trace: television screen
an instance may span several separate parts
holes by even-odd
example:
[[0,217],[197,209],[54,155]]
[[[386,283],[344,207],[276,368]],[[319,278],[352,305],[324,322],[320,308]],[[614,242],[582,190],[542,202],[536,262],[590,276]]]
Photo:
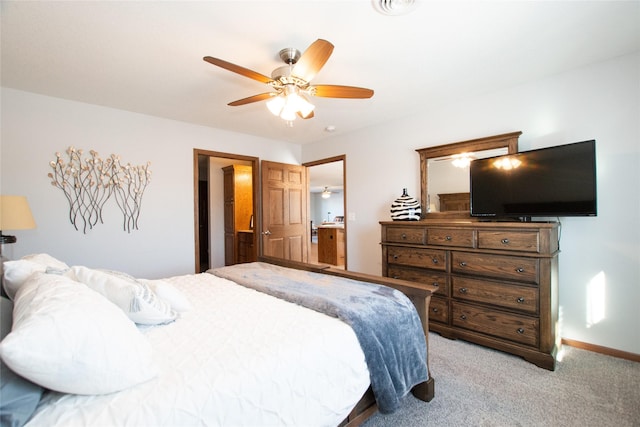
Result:
[[471,215],[501,218],[528,218],[534,216],[597,216],[596,167],[595,140],[574,143],[490,158],[474,160],[470,166],[470,181]]

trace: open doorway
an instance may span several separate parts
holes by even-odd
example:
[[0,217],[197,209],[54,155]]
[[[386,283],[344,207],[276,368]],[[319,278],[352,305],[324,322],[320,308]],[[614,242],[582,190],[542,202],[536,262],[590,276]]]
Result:
[[[195,273],[203,272],[210,268],[223,266],[235,262],[246,254],[247,249],[257,254],[257,241],[254,224],[258,207],[258,185],[259,159],[254,157],[196,149],[194,149],[194,214],[195,236]],[[229,197],[225,195],[225,169],[234,165],[250,169],[250,191],[249,200],[251,212],[241,217],[234,217],[234,223],[230,226],[229,220],[230,216]]]
[[345,220],[346,204],[346,155],[342,155],[303,164],[308,170],[309,194],[309,224],[310,230],[309,263],[330,264],[339,268],[347,268],[347,252],[346,248],[347,224]]

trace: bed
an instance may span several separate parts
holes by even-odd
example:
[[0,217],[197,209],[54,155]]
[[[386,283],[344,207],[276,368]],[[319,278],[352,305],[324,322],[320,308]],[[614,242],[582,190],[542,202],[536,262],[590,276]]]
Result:
[[[72,267],[43,254],[5,264],[4,287],[12,300],[13,327],[0,343],[3,366],[3,407],[8,402],[32,407],[21,412],[12,407],[0,409],[3,426],[14,410],[14,425],[41,426],[182,426],[197,425],[220,426],[357,426],[375,411],[393,412],[407,391],[428,402],[433,396],[433,378],[429,375],[426,347],[427,317],[430,291],[407,286],[406,282],[330,268],[265,259],[236,268],[226,268],[156,280],[134,279],[126,274],[77,266]],[[381,300],[395,300],[395,306],[412,306],[398,322],[385,321],[401,335],[395,344],[382,342],[378,348],[368,348],[366,328],[349,318],[355,316],[317,296],[310,296],[301,281],[323,289],[327,295],[331,286],[355,286]],[[29,398],[6,399],[5,372],[18,372]],[[405,351],[403,342],[417,342],[406,350],[406,358],[372,364],[389,347],[396,358]],[[289,277],[289,295],[283,295],[284,279],[269,290],[268,282],[277,275]],[[6,306],[3,300],[3,329],[6,329]],[[416,341],[416,324],[423,343]],[[346,301],[358,300],[347,294]],[[375,336],[368,341],[383,341]]]

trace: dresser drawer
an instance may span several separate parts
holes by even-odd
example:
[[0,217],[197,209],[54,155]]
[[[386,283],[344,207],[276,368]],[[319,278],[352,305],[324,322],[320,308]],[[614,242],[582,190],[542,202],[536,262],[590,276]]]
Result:
[[478,233],[478,248],[483,249],[491,249],[515,251],[522,251],[540,253],[540,237],[539,232],[535,231],[482,231],[481,229]]
[[449,291],[446,273],[442,272],[437,272],[432,270],[420,269],[395,265],[388,265],[388,277],[405,280],[418,283],[435,286],[438,289],[433,293],[437,295],[449,296]]
[[396,264],[420,267],[444,271],[446,268],[446,252],[442,250],[438,250],[415,248],[387,246],[387,262],[390,264]]
[[487,280],[475,279],[456,276],[452,276],[452,296],[457,299],[500,306],[505,308],[518,310],[530,314],[536,314],[538,311],[538,288],[495,282]]
[[438,322],[443,323],[448,323],[448,311],[449,313],[448,305],[448,301],[445,299],[434,297],[432,297],[430,302],[429,309],[429,320]]
[[452,322],[454,326],[509,340],[523,344],[535,347],[539,346],[539,319],[526,316],[507,313],[497,310],[488,309],[465,304],[454,301],[452,303]]
[[437,245],[470,248],[474,248],[474,237],[475,231],[471,229],[438,228],[429,228],[427,231],[427,243],[430,245]]
[[394,243],[419,244],[424,245],[426,242],[426,229],[423,227],[403,227],[387,226],[386,231],[385,242]]
[[452,272],[458,273],[478,275],[488,277],[493,277],[505,280],[512,280],[530,283],[539,283],[539,260],[535,258],[496,255],[479,253],[456,252],[452,252]]

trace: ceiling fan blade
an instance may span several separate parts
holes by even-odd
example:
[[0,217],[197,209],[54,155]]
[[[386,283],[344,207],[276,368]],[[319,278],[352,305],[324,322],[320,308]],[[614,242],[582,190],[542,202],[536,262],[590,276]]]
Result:
[[221,59],[208,56],[204,56],[203,60],[212,64],[249,78],[256,80],[263,83],[269,83],[273,81],[271,78],[259,73],[232,63],[225,61]]
[[322,39],[318,39],[308,47],[306,51],[301,56],[294,66],[292,70],[291,74],[304,80],[307,82],[311,81],[328,60],[332,53],[334,46],[329,42]]
[[311,87],[310,94],[318,97],[341,98],[371,98],[375,92],[370,89],[350,86],[332,85],[317,85]]
[[241,99],[228,103],[229,106],[238,106],[243,105],[268,99],[279,94],[276,92],[268,92],[260,94]]
[[297,114],[300,118],[305,119],[310,119],[314,117],[314,113],[312,110],[306,117],[302,115],[302,113],[298,111]]

